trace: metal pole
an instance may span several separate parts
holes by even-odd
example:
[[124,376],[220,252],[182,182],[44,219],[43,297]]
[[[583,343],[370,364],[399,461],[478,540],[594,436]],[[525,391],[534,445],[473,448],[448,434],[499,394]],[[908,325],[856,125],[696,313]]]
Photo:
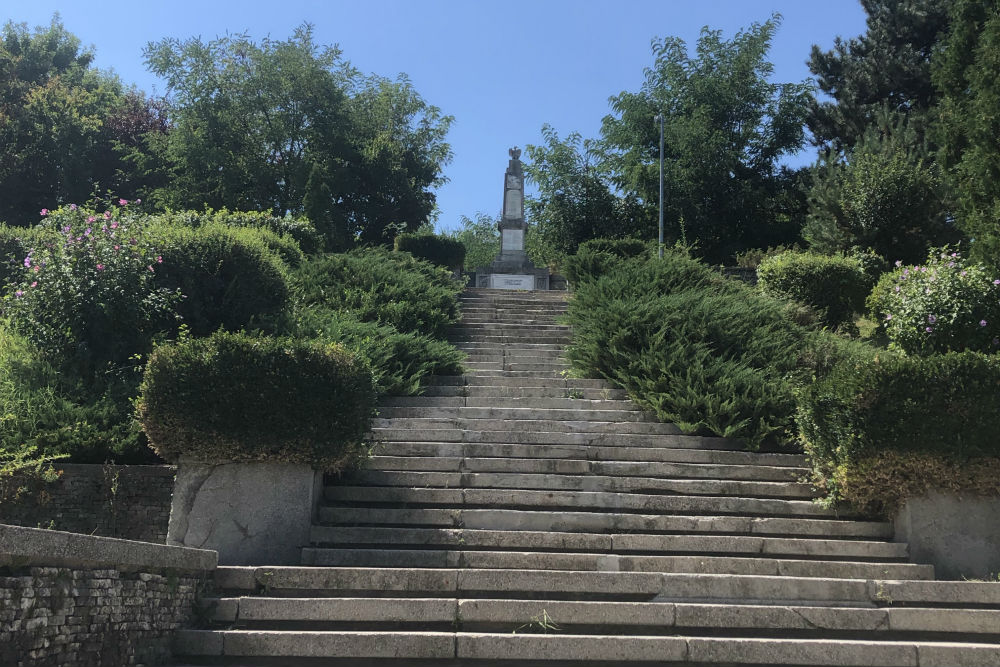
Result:
[[664,248],[664,212],[663,208],[664,198],[664,188],[663,165],[664,150],[663,133],[663,115],[659,114],[653,119],[659,123],[660,136],[659,141],[659,224],[658,247],[658,254],[659,258],[663,258]]

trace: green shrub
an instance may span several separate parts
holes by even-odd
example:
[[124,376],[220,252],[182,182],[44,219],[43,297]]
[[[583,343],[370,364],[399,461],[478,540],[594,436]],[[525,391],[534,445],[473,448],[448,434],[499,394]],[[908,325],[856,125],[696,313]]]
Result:
[[567,353],[574,366],[588,376],[606,377],[627,389],[636,403],[655,412],[661,421],[674,422],[687,432],[745,438],[751,447],[788,441],[792,436],[795,406],[788,374],[800,368],[810,332],[792,321],[784,304],[761,295],[681,253],[668,252],[663,259],[624,263],[596,280],[582,283],[570,304],[569,315],[574,337]]
[[593,239],[580,244],[575,255],[567,256],[564,262],[563,273],[571,285],[575,286],[586,281],[595,279],[611,271],[627,260],[643,258],[651,255],[650,246],[644,242],[634,239]]
[[327,470],[339,469],[361,455],[375,405],[375,393],[369,368],[340,345],[217,332],[209,337],[159,347],[149,358],[136,411],[153,448],[168,462],[183,456],[209,462],[246,461],[277,461],[309,464]]
[[896,270],[882,277],[868,299],[868,308],[891,342],[891,346],[908,354],[923,355],[964,350],[995,352],[1000,348],[1000,275],[981,264],[968,262],[956,251],[945,248],[932,250],[925,265],[901,266],[898,262]]
[[301,306],[322,306],[331,310],[348,312],[354,319],[392,326],[402,333],[417,333],[443,339],[447,327],[459,320],[458,294],[463,284],[452,278],[449,271],[403,253],[395,253],[380,249],[362,249],[343,254],[327,255],[303,264],[293,275],[294,287]]
[[452,270],[461,269],[465,259],[466,248],[462,242],[451,238],[432,234],[420,233],[404,233],[395,237],[394,244],[395,250],[408,252],[415,257]]
[[828,480],[828,489],[834,497],[844,497],[845,490],[836,482],[856,473],[862,462],[888,452],[926,454],[960,462],[971,458],[1000,456],[1000,441],[996,437],[1000,424],[1000,357],[972,352],[960,352],[924,357],[906,357],[890,352],[858,347],[855,353],[835,363],[830,371],[798,391],[797,419],[802,437],[819,476]]
[[279,237],[287,236],[294,240],[301,250],[308,255],[314,255],[323,251],[323,237],[307,218],[290,216],[278,217],[266,212],[250,211],[232,211],[224,208],[219,210],[209,209],[203,212],[189,211],[170,211],[157,217],[159,221],[171,224],[179,224],[194,228],[215,224],[233,228],[249,228],[266,230]]
[[123,364],[135,354],[145,354],[158,334],[168,329],[173,321],[173,308],[180,298],[172,288],[158,283],[157,276],[161,271],[162,257],[149,238],[143,221],[123,207],[101,213],[72,206],[49,212],[47,222],[58,233],[32,246],[22,261],[14,281],[9,287],[5,309],[16,329],[47,355],[84,377],[107,363]]
[[871,290],[872,283],[857,260],[840,256],[827,256],[814,253],[799,253],[787,252],[763,259],[757,269],[758,284],[763,292],[775,297],[791,299],[805,304],[815,309],[827,326],[834,327],[853,324],[855,314],[863,311],[866,297]]
[[206,335],[220,328],[233,331],[246,327],[265,324],[284,310],[290,296],[285,269],[282,262],[257,235],[210,224],[197,229],[173,225],[158,225],[152,231],[162,254],[162,262],[156,274],[156,283],[166,289],[179,290],[184,297],[175,309],[194,336]]
[[465,355],[449,343],[413,333],[402,333],[390,326],[354,320],[349,313],[332,311],[320,305],[302,309],[297,318],[299,334],[306,337],[315,337],[327,342],[340,343],[366,361],[371,367],[379,395],[414,395],[420,392],[422,383],[429,375],[459,375]]
[[46,237],[51,236],[48,231],[40,228],[9,227],[0,223],[0,290],[12,282],[19,281],[23,274],[23,261],[31,249],[42,244]]

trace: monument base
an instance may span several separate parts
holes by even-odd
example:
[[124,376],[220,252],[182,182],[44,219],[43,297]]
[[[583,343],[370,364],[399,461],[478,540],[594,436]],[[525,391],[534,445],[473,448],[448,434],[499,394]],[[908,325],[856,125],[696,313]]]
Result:
[[529,272],[513,273],[491,273],[488,269],[476,272],[476,287],[515,290],[549,290],[549,273],[547,269],[534,269]]

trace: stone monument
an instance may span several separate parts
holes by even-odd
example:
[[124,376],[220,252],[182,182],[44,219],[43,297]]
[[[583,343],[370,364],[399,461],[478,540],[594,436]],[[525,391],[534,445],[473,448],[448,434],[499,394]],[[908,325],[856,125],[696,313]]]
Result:
[[527,290],[547,290],[549,286],[549,271],[545,268],[536,268],[527,256],[524,249],[525,234],[527,227],[524,217],[524,180],[520,157],[521,150],[516,147],[509,150],[510,159],[504,178],[503,206],[501,219],[498,225],[501,237],[501,251],[489,266],[476,268],[476,287]]

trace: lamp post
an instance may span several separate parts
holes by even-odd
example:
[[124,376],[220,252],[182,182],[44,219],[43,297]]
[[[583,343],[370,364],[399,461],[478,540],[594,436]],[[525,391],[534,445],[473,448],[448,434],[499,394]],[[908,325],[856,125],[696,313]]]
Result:
[[664,144],[663,139],[663,123],[664,119],[662,113],[654,117],[654,121],[659,123],[659,223],[658,246],[658,254],[659,258],[663,258],[664,248],[664,212],[663,208],[664,196],[663,161]]

